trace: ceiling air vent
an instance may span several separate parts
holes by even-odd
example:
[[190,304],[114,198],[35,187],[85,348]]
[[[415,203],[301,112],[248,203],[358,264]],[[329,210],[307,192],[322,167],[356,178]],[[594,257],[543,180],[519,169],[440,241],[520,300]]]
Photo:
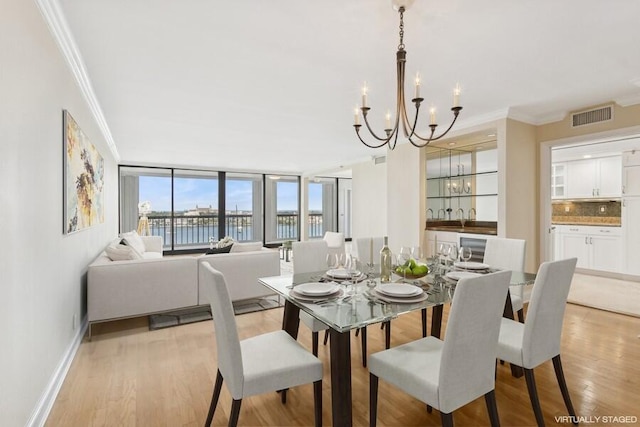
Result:
[[609,105],[610,106],[603,107],[596,109],[581,112],[572,114],[572,127],[577,127],[607,121],[611,121],[613,117],[613,106]]
[[378,157],[375,157],[374,159],[374,163],[375,165],[382,164],[386,162],[386,156],[382,156]]

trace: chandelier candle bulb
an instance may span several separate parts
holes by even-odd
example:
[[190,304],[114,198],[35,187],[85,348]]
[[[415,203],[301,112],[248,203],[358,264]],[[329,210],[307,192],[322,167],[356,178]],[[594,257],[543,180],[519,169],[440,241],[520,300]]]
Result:
[[430,125],[435,125],[436,123],[436,109],[433,107],[431,107],[429,111],[430,113]]
[[453,107],[459,107],[460,103],[460,96],[461,90],[459,84],[457,84],[453,91]]
[[367,92],[368,90],[366,83],[367,82],[365,82],[362,89],[362,107],[366,107]]
[[390,110],[388,110],[385,117],[386,123],[386,129],[391,129],[391,115]]
[[416,74],[415,83],[416,84],[415,91],[415,99],[420,98],[420,86],[421,84],[420,77],[419,73]]
[[359,112],[357,106],[354,110],[354,123],[355,125],[359,125],[360,124],[359,119]]

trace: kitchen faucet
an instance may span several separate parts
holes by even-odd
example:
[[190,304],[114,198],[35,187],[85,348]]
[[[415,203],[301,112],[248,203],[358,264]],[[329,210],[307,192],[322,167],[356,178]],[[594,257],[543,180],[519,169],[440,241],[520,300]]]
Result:
[[471,213],[473,210],[474,218],[475,219],[477,215],[475,208],[470,208],[468,212],[468,220],[470,221],[472,220]]
[[[461,225],[464,229],[465,218],[464,217],[464,212],[463,208],[458,208],[456,211],[456,220],[459,216],[460,219]],[[461,213],[460,214],[460,215],[457,214]]]
[[446,210],[442,208],[438,210],[438,212],[437,219],[441,219],[440,214],[441,210],[443,214],[443,219],[446,219]]
[[428,218],[429,211],[431,214],[431,219],[435,219],[433,217],[433,210],[430,208],[428,208],[427,211],[427,220]]

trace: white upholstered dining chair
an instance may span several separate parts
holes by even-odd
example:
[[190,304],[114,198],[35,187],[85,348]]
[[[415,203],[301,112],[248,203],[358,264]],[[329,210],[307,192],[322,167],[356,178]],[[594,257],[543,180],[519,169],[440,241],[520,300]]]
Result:
[[502,271],[473,278],[461,279],[457,284],[450,311],[444,341],[431,336],[387,350],[369,356],[370,386],[370,426],[376,426],[378,385],[379,377],[441,412],[443,426],[453,426],[453,411],[484,395],[492,427],[499,424],[495,394],[495,363],[500,322],[511,275],[511,271]]
[[[292,247],[292,254],[293,274],[309,273],[327,270],[327,263],[326,259],[329,252],[327,242],[323,240],[310,240],[312,241],[293,242]],[[318,336],[320,331],[325,331],[325,345],[328,332],[328,326],[302,310],[300,310],[299,315],[300,320],[312,331],[312,352],[316,357],[318,353]]]
[[[375,264],[380,264],[380,252],[383,247],[384,243],[384,237],[364,237],[362,238],[355,238],[355,252],[358,260],[364,264],[371,262]],[[370,260],[370,255],[371,253],[372,259]]]
[[[233,308],[223,274],[216,270],[206,263],[202,263],[199,278],[209,299],[214,321],[218,366],[215,384],[207,419],[205,425],[210,427],[218,401],[224,379],[232,397],[232,407],[228,425],[233,426],[237,425],[241,403],[243,398],[271,391],[278,391],[304,384],[314,383],[314,409],[316,426],[322,426],[322,385],[323,369],[322,362],[311,354],[283,330],[267,333],[239,341]],[[284,404],[286,395],[284,390],[282,400]]]
[[556,376],[568,413],[576,420],[575,411],[571,402],[560,359],[561,334],[566,303],[577,260],[576,258],[547,262],[540,265],[533,288],[526,318],[524,324],[510,319],[502,318],[498,345],[498,358],[524,368],[525,377],[534,413],[538,426],[544,426],[544,419],[538,398],[533,369],[543,363],[552,359]]
[[327,243],[329,252],[333,254],[341,255],[345,253],[345,238],[344,233],[338,232],[327,231],[324,235],[323,240]]
[[[493,268],[516,271],[524,271],[526,248],[526,241],[520,239],[498,238],[488,238],[486,243],[483,262],[489,265]],[[518,318],[520,322],[524,322],[524,309],[523,286],[510,286],[510,294],[513,313],[517,313]]]

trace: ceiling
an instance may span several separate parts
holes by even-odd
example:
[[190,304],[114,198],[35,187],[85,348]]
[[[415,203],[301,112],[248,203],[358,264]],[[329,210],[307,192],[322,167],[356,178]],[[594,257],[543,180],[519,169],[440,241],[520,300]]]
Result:
[[[395,53],[398,43],[398,14],[392,9],[390,0],[330,0],[311,2],[295,0],[208,1],[204,0],[59,0],[122,164],[163,165],[277,173],[311,174],[348,168],[350,164],[386,153],[384,149],[370,150],[358,141],[353,128],[353,109],[360,101],[363,81],[369,86],[370,117],[377,129],[382,129],[386,111],[395,107]],[[413,94],[413,76],[420,71],[426,106],[435,106],[442,127],[450,121],[453,87],[460,82],[463,109],[454,129],[458,131],[507,116],[536,125],[562,119],[569,111],[611,101],[624,105],[640,103],[640,58],[638,54],[640,1],[620,0],[614,3],[597,0],[541,0],[534,2],[506,0],[417,0],[405,14],[405,42],[407,53],[407,93]],[[426,129],[427,111],[423,112],[421,129]]]

